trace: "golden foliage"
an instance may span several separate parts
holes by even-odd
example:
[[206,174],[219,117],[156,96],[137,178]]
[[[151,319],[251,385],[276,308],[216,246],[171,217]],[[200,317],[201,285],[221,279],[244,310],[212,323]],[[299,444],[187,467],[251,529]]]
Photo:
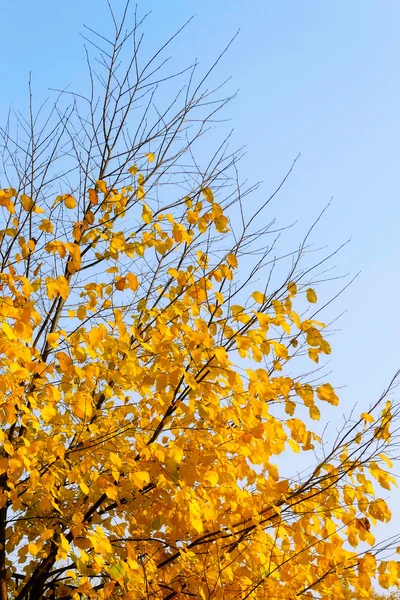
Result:
[[[361,598],[369,597],[373,578],[386,590],[399,582],[398,561],[380,560],[373,533],[376,522],[390,522],[390,510],[373,486],[388,490],[394,484],[388,456],[391,425],[397,410],[386,397],[344,429],[328,450],[310,424],[322,416],[325,402],[337,406],[339,398],[329,382],[313,383],[292,373],[299,351],[314,361],[330,353],[324,324],[302,314],[302,291],[310,304],[318,301],[315,292],[294,268],[276,289],[253,289],[252,276],[268,263],[268,250],[247,280],[251,217],[235,234],[231,194],[219,182],[217,166],[189,183],[183,193],[180,179],[163,202],[161,182],[172,180],[166,164],[175,170],[176,148],[169,159],[163,152],[172,130],[163,131],[146,153],[140,143],[112,162],[114,126],[110,126],[99,171],[97,154],[90,171],[77,153],[79,185],[56,197],[35,180],[29,197],[18,189],[0,189],[0,202],[6,224],[1,232],[0,313],[0,485],[0,538],[5,542],[0,552],[0,585],[17,600],[42,597],[47,592],[63,598],[199,598],[203,599],[294,598],[312,593],[322,600],[345,598],[344,579]],[[278,456],[299,454],[310,468],[301,479],[280,473]],[[185,107],[188,115],[197,97]],[[104,128],[113,119],[105,115]],[[180,153],[187,156],[186,141]]]

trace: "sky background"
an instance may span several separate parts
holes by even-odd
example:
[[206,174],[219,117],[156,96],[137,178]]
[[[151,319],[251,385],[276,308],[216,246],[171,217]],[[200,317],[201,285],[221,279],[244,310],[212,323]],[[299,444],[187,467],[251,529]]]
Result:
[[[242,178],[264,183],[250,200],[256,206],[275,189],[298,153],[302,154],[289,180],[270,208],[268,217],[275,217],[281,226],[297,221],[296,227],[286,233],[285,242],[293,248],[332,196],[333,202],[311,239],[315,245],[333,249],[351,237],[351,241],[335,260],[337,275],[362,273],[328,311],[330,318],[347,310],[336,325],[339,329],[332,339],[331,382],[340,388],[341,412],[348,412],[356,401],[362,411],[377,397],[400,366],[399,274],[400,256],[399,231],[400,86],[399,69],[400,43],[400,2],[396,0],[323,0],[236,0],[192,2],[188,0],[138,1],[139,15],[151,11],[145,30],[148,49],[163,42],[192,15],[196,17],[171,48],[171,67],[198,60],[205,71],[240,27],[240,33],[214,75],[218,82],[232,75],[227,90],[240,92],[224,114],[232,120],[222,127],[234,128],[232,146],[246,145],[247,153],[239,167]],[[37,103],[49,95],[48,88],[60,88],[71,82],[76,90],[85,80],[86,72],[81,33],[83,22],[101,32],[108,32],[106,0],[71,0],[67,3],[47,0],[0,0],[2,29],[0,117],[11,106],[26,110],[28,74],[31,70]],[[327,299],[341,284],[321,290],[321,299]],[[396,528],[400,532],[400,517],[395,517]],[[117,11],[123,1],[115,0]]]

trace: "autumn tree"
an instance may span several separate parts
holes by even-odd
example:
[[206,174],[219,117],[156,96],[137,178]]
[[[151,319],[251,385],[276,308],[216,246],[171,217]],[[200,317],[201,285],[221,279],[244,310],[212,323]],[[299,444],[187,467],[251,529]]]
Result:
[[[35,108],[32,94],[27,118],[11,113],[2,129],[0,271],[0,419],[0,600],[51,598],[201,599],[292,598],[344,598],[343,580],[359,598],[369,597],[372,578],[386,589],[398,583],[399,565],[393,558],[397,539],[376,543],[373,532],[376,522],[388,523],[391,515],[384,498],[394,481],[390,456],[399,412],[389,389],[359,417],[350,416],[335,439],[313,433],[312,422],[324,417],[324,403],[338,405],[338,394],[317,370],[330,349],[325,325],[315,318],[320,310],[311,280],[329,257],[320,257],[310,267],[307,236],[296,250],[275,251],[276,229],[268,205],[283,183],[255,210],[244,199],[252,189],[240,184],[237,166],[240,153],[229,151],[225,139],[215,149],[205,135],[229,99],[207,85],[212,69],[199,77],[197,64],[182,73],[170,73],[164,57],[175,35],[147,61],[142,60],[143,25],[128,3],[119,21],[111,10],[108,31],[97,33],[87,28],[88,90],[62,91],[49,114]],[[283,474],[281,455],[301,458],[301,468]],[[285,274],[276,256],[289,256],[290,264]]]

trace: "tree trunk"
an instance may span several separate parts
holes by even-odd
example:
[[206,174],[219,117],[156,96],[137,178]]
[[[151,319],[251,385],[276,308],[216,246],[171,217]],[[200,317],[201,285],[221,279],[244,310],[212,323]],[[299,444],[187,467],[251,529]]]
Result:
[[[8,596],[7,591],[7,584],[6,557],[6,552],[5,548],[6,538],[7,512],[7,507],[5,506],[0,509],[0,600],[7,600]],[[3,474],[0,478],[0,491],[3,491],[6,485],[6,474]]]

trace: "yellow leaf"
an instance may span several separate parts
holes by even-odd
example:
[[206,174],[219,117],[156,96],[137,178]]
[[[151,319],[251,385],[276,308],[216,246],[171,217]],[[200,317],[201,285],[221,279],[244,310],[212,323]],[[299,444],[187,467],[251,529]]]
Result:
[[219,362],[226,364],[228,360],[228,356],[226,351],[225,348],[221,347],[218,347],[214,349],[214,352],[215,356]]
[[297,292],[297,285],[293,282],[289,282],[287,286],[288,291],[291,296],[295,296]]
[[271,321],[271,319],[269,315],[262,313],[257,312],[256,314],[258,322],[262,328],[267,329],[269,328]]
[[70,256],[72,264],[74,268],[71,272],[75,272],[80,269],[81,263],[81,254],[79,245],[75,243],[71,243],[69,242],[64,244],[64,246],[67,250]]
[[36,556],[37,555],[39,551],[39,547],[35,544],[33,543],[29,543],[28,546],[28,551],[32,556]]
[[149,483],[150,479],[149,473],[145,471],[139,471],[131,473],[130,478],[136,487],[142,489],[145,485]]
[[219,476],[217,472],[215,471],[208,471],[205,476],[205,478],[211,485],[211,486],[215,487],[219,479]]
[[289,445],[295,453],[300,453],[300,447],[296,442],[289,438],[288,439],[287,441]]
[[119,291],[123,291],[125,288],[126,278],[124,277],[122,278],[118,278],[115,282],[115,288]]
[[227,224],[228,226],[229,221],[227,217],[223,215],[222,215],[212,220],[214,223],[216,228],[218,232],[224,233],[228,231]]
[[72,360],[65,352],[57,352],[56,356],[59,362],[60,369],[64,372],[66,373],[70,372],[71,369],[73,365]]
[[50,300],[60,295],[65,301],[69,294],[69,286],[68,282],[64,276],[60,276],[55,279],[50,277],[46,278],[47,294]]
[[93,212],[89,211],[87,211],[84,217],[84,221],[90,225],[93,225],[95,218],[95,216]]
[[238,266],[238,261],[236,255],[232,254],[228,254],[227,258],[229,266],[233,268],[237,268]]
[[210,203],[213,203],[214,201],[214,197],[213,193],[209,187],[202,189],[202,193],[207,201]]
[[379,456],[385,463],[389,468],[390,469],[394,468],[393,467],[393,463],[390,458],[386,455],[382,453],[380,453]]
[[105,181],[101,180],[96,181],[96,185],[97,189],[105,195],[109,194],[108,193],[108,190]]
[[282,359],[286,360],[288,357],[288,351],[286,346],[285,345],[275,341],[276,340],[271,340],[270,343],[273,346],[276,357]]
[[77,204],[76,200],[69,194],[64,196],[64,203],[67,209],[74,209],[77,205]]
[[136,291],[139,286],[139,281],[137,277],[132,273],[128,273],[125,278],[127,282],[129,287],[132,291]]
[[153,153],[147,153],[146,156],[150,164],[151,163],[153,162],[155,158],[155,154]]
[[138,172],[138,168],[136,164],[132,165],[129,169],[128,167],[128,172],[133,176]]
[[314,405],[313,405],[309,407],[309,410],[310,418],[314,420],[320,420],[320,412],[318,408]]
[[285,403],[285,412],[291,416],[294,414],[296,408],[296,404],[293,402],[289,400]]
[[239,305],[232,305],[230,308],[231,311],[233,316],[236,316],[243,313],[245,308]]
[[6,439],[3,443],[3,447],[6,453],[11,456],[14,454],[14,449],[11,443],[7,440]]
[[75,580],[77,579],[77,573],[72,570],[67,570],[65,574],[66,577],[69,577]]
[[47,423],[56,415],[56,411],[53,405],[51,404],[47,404],[41,409],[41,413],[43,420]]
[[339,401],[339,400],[331,385],[328,383],[322,385],[317,388],[317,394],[320,399],[329,402],[329,403],[334,405],[338,405]]
[[43,219],[40,225],[39,224],[39,229],[48,233],[53,233],[54,229],[53,223],[48,219]]
[[119,468],[122,466],[122,462],[120,457],[116,454],[116,453],[112,452],[110,454],[110,460],[112,463],[114,465]]
[[15,340],[16,338],[16,336],[13,330],[8,323],[4,322],[2,324],[2,329],[6,335],[7,338],[11,340]]
[[98,195],[95,189],[89,189],[88,192],[89,196],[89,200],[92,205],[97,205],[98,203]]
[[87,307],[80,305],[77,311],[77,317],[82,321],[86,319],[86,313],[87,315],[86,308]]
[[373,416],[371,414],[363,412],[362,414],[361,412],[361,418],[365,421],[369,423],[373,423],[375,420]]
[[266,300],[266,298],[264,294],[258,291],[255,292],[251,294],[252,297],[256,302],[260,304],[264,304]]
[[8,229],[1,230],[0,233],[6,236],[15,237],[17,234],[17,230],[12,228],[6,228]]
[[34,206],[34,202],[31,198],[24,194],[23,193],[20,197],[20,200],[24,210],[28,212],[32,210]]
[[108,539],[97,534],[97,535],[93,536],[89,536],[93,544],[95,551],[101,555],[103,554],[107,554],[113,552],[113,549],[109,540]]
[[91,398],[86,394],[82,393],[79,393],[75,395],[73,402],[73,411],[74,415],[81,419],[91,418],[89,417],[92,415],[93,409]]
[[193,527],[199,534],[203,532],[203,524],[201,519],[197,516],[195,516],[191,514],[190,516],[190,520],[191,524]]
[[151,223],[152,218],[153,214],[148,205],[146,204],[143,205],[142,216],[142,220],[147,224]]
[[70,546],[68,541],[63,534],[60,534],[60,540],[58,548],[58,551],[56,559],[61,559],[63,560],[67,558],[69,550],[70,550]]
[[79,488],[80,487],[82,491],[85,495],[86,497],[89,493],[89,489],[85,482],[83,481],[82,480],[79,484]]
[[[137,196],[139,200],[142,200],[145,196],[145,191],[143,187],[144,186],[139,185],[138,189],[137,190]],[[146,220],[145,222],[147,222]]]
[[317,301],[317,297],[315,292],[312,288],[308,288],[306,294],[307,300],[311,303],[316,303]]
[[108,486],[105,490],[105,492],[108,498],[112,500],[116,500],[118,497],[118,491],[116,487],[114,486]]

